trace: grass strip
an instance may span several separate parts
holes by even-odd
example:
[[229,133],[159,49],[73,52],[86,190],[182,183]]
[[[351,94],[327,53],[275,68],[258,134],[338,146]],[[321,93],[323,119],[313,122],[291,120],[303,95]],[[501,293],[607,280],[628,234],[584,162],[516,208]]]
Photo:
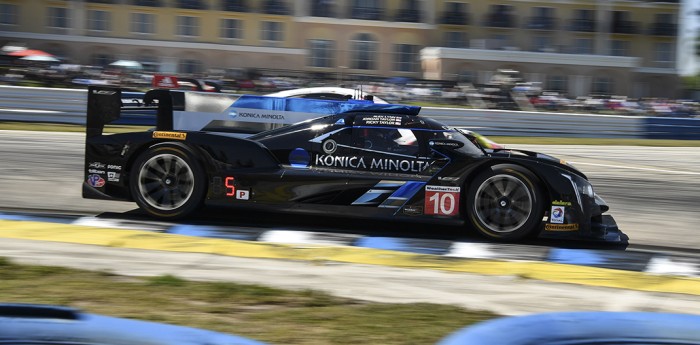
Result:
[[208,329],[225,333],[235,334],[274,344],[431,344],[462,327],[498,316],[488,312],[465,310],[457,307],[426,303],[400,304],[372,303],[336,297],[315,290],[293,291],[253,285],[224,282],[203,282],[187,281],[171,275],[141,278],[121,276],[106,271],[94,272],[60,267],[21,265],[0,256],[0,293],[3,302],[56,304],[80,308],[86,312]]

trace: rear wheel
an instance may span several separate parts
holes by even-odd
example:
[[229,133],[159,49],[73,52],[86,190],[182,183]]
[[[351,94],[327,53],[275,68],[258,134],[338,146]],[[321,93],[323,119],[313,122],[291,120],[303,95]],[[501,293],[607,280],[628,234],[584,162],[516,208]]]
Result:
[[543,216],[543,205],[541,192],[537,179],[526,170],[516,166],[496,166],[476,176],[468,190],[466,203],[468,210],[467,214],[471,222],[479,233],[489,238],[507,241],[511,241],[521,239],[533,233],[537,228]]
[[191,154],[181,147],[173,145],[162,145],[151,148],[138,158],[131,173],[130,186],[132,195],[136,203],[143,209],[152,215],[161,218],[175,219],[185,217],[199,208],[203,200],[206,188],[206,183],[203,170]]

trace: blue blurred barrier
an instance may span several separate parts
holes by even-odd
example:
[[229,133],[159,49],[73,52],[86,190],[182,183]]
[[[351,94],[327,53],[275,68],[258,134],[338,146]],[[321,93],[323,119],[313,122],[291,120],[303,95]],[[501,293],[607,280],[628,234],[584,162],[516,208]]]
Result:
[[[465,127],[487,136],[523,136],[601,138],[638,138],[700,140],[700,119],[694,118],[689,119],[615,115],[584,114],[534,112],[476,109],[423,107],[419,113],[432,118],[451,126]],[[56,123],[85,124],[87,95],[86,90],[41,88],[8,86],[0,86],[0,121],[43,122]],[[126,111],[115,124],[155,126],[155,117],[152,110]],[[141,97],[141,93],[123,92],[124,102],[130,102]],[[229,95],[234,98],[239,95]]]
[[694,140],[700,140],[700,119],[694,118],[678,118],[648,117],[643,119],[645,120],[645,130],[644,128],[645,137],[651,139],[671,139]]
[[555,345],[574,344],[627,345],[700,344],[700,316],[665,313],[643,312],[554,312],[501,318],[486,321],[460,330],[440,341],[437,345]]
[[113,317],[83,312],[73,308],[53,305],[2,303],[0,307],[0,344],[92,344],[115,345],[123,344],[138,345],[187,345],[198,344],[221,345],[264,345],[264,343],[244,337],[201,329],[161,323]]

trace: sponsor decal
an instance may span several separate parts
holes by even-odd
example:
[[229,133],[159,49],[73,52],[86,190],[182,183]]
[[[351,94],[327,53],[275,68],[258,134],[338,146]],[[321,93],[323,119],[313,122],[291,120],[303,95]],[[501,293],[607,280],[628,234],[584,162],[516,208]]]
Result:
[[229,177],[225,177],[224,183],[226,190],[226,196],[230,197],[235,195],[236,189],[234,184],[235,178],[232,176],[227,176]]
[[422,160],[404,159],[380,158],[373,158],[369,159],[362,156],[342,156],[316,155],[314,159],[314,165],[324,167],[346,168],[359,169],[365,169],[396,172],[409,173],[417,173],[421,172],[429,166],[431,162]]
[[152,138],[163,139],[171,139],[182,140],[186,140],[187,133],[179,132],[156,131],[155,131],[154,130]]
[[102,187],[105,185],[105,181],[101,176],[94,174],[90,175],[89,174],[87,181],[90,186],[98,188]]
[[556,200],[552,202],[552,206],[572,206],[572,203],[568,201]]
[[122,166],[118,165],[107,165],[107,169],[116,171],[120,171],[122,170]]
[[296,148],[290,152],[289,156],[289,160],[290,164],[294,167],[303,168],[308,168],[310,161],[310,153],[302,148]]
[[112,182],[119,182],[120,180],[120,173],[110,171],[108,172],[107,173],[107,181]]
[[559,206],[552,206],[551,211],[550,223],[560,224],[564,223],[565,209],[565,207]]
[[384,115],[372,115],[374,116],[363,117],[362,120],[364,123],[364,125],[385,125],[400,126],[402,118],[400,116]]
[[286,117],[282,114],[264,113],[260,113],[248,111],[242,112],[244,111],[235,112],[237,111],[233,110],[228,113],[233,118],[239,117],[241,118],[264,119],[276,120],[280,120],[284,121]]
[[440,186],[435,186],[427,185],[425,188],[425,214],[430,215],[438,215],[453,216],[458,215],[459,211],[460,187]]
[[463,144],[459,142],[455,141],[431,141],[433,140],[429,141],[429,146],[441,146],[446,147],[459,148],[463,146]]
[[229,117],[233,119],[237,118],[238,116],[238,112],[234,110],[230,110],[229,113]]
[[155,88],[178,88],[179,84],[177,78],[174,76],[154,75],[152,81],[152,86]]
[[93,94],[102,95],[113,95],[117,92],[116,91],[100,90],[93,90]]
[[424,210],[422,206],[405,206],[403,209],[403,213],[407,215],[415,216],[418,215],[422,215]]
[[105,164],[100,162],[92,162],[90,163],[89,164],[89,168],[101,169],[105,168]]
[[249,200],[250,195],[250,191],[248,190],[240,190],[240,189],[236,191],[236,199],[243,200]]
[[579,229],[579,224],[575,223],[577,224],[545,224],[545,230],[548,231],[578,231]]
[[88,169],[88,173],[93,174],[99,174],[104,175],[105,173],[105,171],[104,170],[92,169]]
[[323,151],[327,154],[331,154],[335,152],[337,148],[337,144],[334,140],[330,139],[323,142],[322,147]]

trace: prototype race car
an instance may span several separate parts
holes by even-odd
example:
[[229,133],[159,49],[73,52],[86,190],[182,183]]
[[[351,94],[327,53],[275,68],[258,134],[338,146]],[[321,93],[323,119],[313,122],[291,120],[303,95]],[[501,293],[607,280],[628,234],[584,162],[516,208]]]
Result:
[[603,214],[609,207],[595,192],[584,174],[565,162],[544,154],[514,149],[487,149],[478,144],[481,140],[469,131],[453,128],[419,115],[420,107],[374,103],[367,101],[340,101],[229,95],[168,90],[150,90],[139,104],[157,110],[156,129],[138,132],[104,135],[103,127],[134,108],[132,103],[122,103],[121,90],[112,88],[90,87],[89,92],[83,197],[88,198],[133,201],[150,215],[162,219],[179,219],[191,215],[203,206],[210,206],[360,218],[434,223],[470,227],[489,239],[512,241],[534,236],[583,238],[616,241],[620,234],[612,217]]

